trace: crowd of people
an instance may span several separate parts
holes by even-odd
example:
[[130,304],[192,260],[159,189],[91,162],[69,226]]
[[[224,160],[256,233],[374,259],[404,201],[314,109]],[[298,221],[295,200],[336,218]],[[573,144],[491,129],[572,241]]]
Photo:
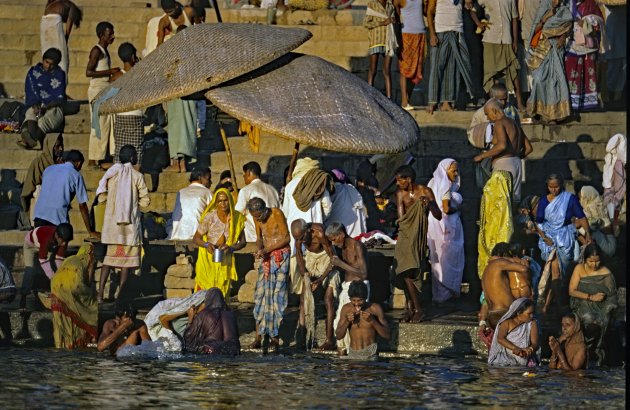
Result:
[[625,85],[625,6],[603,6],[592,0],[370,0],[363,24],[368,30],[369,64],[368,83],[373,84],[377,69],[379,56],[383,56],[382,71],[386,96],[392,98],[391,61],[397,56],[400,76],[401,106],[407,110],[415,109],[409,102],[410,94],[423,77],[425,55],[429,56],[427,96],[427,111],[453,111],[460,94],[466,94],[465,100],[482,105],[492,85],[501,80],[515,97],[520,115],[546,123],[554,123],[565,120],[575,113],[603,108],[602,88],[607,91],[606,107],[619,107]]
[[[390,282],[406,294],[406,322],[419,323],[424,317],[420,294],[425,271],[431,273],[433,303],[439,304],[459,298],[465,262],[459,163],[453,158],[441,159],[427,185],[418,184],[414,167],[406,163],[392,173],[396,189],[380,192],[373,159],[362,161],[353,180],[341,169],[324,170],[316,159],[300,158],[286,173],[282,191],[263,181],[261,164],[251,161],[242,166],[245,187],[237,191],[227,170],[213,191],[210,170],[195,165],[198,112],[205,112],[197,102],[179,99],[168,102],[171,169],[181,172],[191,165],[190,185],[180,190],[166,230],[168,239],[192,242],[198,247],[192,296],[160,301],[141,322],[123,296],[129,276],[139,270],[143,243],[142,209],[151,204],[140,166],[143,133],[143,111],[93,117],[87,166],[106,168],[92,202],[92,216],[81,170],[86,159],[79,150],[64,151],[62,134],[52,133],[64,125],[60,105],[65,99],[67,42],[43,52],[42,61],[30,70],[26,80],[28,114],[18,143],[29,150],[40,143],[43,151],[30,165],[21,195],[24,208],[20,218],[29,229],[24,239],[25,278],[18,292],[1,269],[0,297],[8,300],[20,294],[22,308],[29,292],[49,288],[56,347],[74,348],[97,342],[98,351],[128,352],[147,343],[156,343],[170,351],[231,355],[240,353],[238,325],[226,302],[237,276],[234,253],[255,242],[258,273],[254,298],[255,340],[250,347],[280,348],[279,334],[290,292],[299,296],[298,344],[362,359],[373,359],[377,352],[376,338],[389,339],[390,331],[380,301],[371,299],[366,245],[383,241],[395,244]],[[483,150],[474,159],[480,170],[481,200],[478,241],[478,272],[482,287],[479,336],[488,343],[490,365],[531,365],[540,363],[540,345],[535,306],[546,318],[555,313],[562,322],[562,336],[549,338],[552,368],[584,368],[588,359],[602,363],[605,357],[603,339],[617,303],[614,277],[603,261],[615,253],[621,215],[625,214],[626,138],[618,133],[608,143],[604,169],[603,198],[595,188],[585,185],[577,196],[565,190],[562,175],[552,174],[547,178],[545,195],[521,198],[522,160],[534,150],[520,125],[524,106],[519,96],[518,21],[527,13],[543,16],[530,28],[540,43],[550,40],[545,27],[571,8],[562,1],[541,2],[485,1],[486,18],[479,20],[472,2],[428,1],[432,69],[441,74],[431,79],[433,94],[443,110],[450,110],[461,74],[470,93],[474,77],[468,73],[466,42],[462,40],[462,13],[469,13],[484,33],[485,82],[490,97],[474,115],[468,135],[471,144]],[[424,44],[424,25],[409,24],[410,15],[422,14],[420,1],[403,4],[371,2],[365,17],[370,29],[370,83],[380,54],[388,67],[398,45],[392,23],[403,17],[402,47]],[[117,49],[124,68],[113,68],[108,48],[114,40],[114,25],[103,21],[96,26],[98,42],[91,50],[85,74],[92,79],[88,93],[91,103],[107,84],[130,70],[138,60],[136,47],[126,42]],[[171,0],[161,1],[165,14],[148,24],[156,29],[154,49],[184,27],[200,21],[199,11]],[[93,287],[97,258],[92,244],[83,245],[77,254],[66,258],[68,244],[74,237],[69,218],[70,203],[76,198],[85,230],[107,248],[100,269],[98,292]],[[81,15],[68,0],[50,0],[42,24],[55,24],[66,42],[72,27],[80,23]],[[121,270],[116,293],[117,313],[98,333],[98,307],[106,298],[106,286],[111,270]],[[423,52],[419,50],[400,66],[406,78],[421,81]],[[326,337],[322,344],[315,341],[315,300],[323,299],[326,311]],[[593,33],[603,30],[603,21],[592,18],[589,23]],[[508,90],[515,88],[518,108],[508,102]],[[576,89],[576,102],[587,95],[583,84]],[[563,316],[568,295],[572,314]],[[499,73],[507,79],[508,86],[496,81]],[[104,162],[107,151],[112,155],[113,163]]]

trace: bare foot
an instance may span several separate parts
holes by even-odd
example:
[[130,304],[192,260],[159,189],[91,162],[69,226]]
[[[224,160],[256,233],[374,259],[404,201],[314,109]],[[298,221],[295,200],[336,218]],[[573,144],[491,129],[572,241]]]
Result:
[[433,114],[435,109],[435,105],[431,104],[429,104],[426,109],[426,111],[427,113],[432,115]]
[[319,351],[334,351],[335,349],[335,345],[334,343],[330,341],[326,341],[323,345],[317,347],[312,350]]
[[171,159],[171,163],[169,167],[166,168],[166,171],[177,172],[179,173],[180,171],[179,160],[175,159]]
[[410,318],[409,322],[412,323],[419,323],[423,321],[424,317],[424,313],[418,310],[415,310],[413,314]]
[[272,337],[270,340],[268,350],[269,352],[273,352],[273,353],[277,352],[280,346],[279,345],[279,341],[277,337]]
[[412,311],[408,308],[407,307],[405,316],[401,319],[399,319],[399,323],[407,323],[409,322],[412,315]]
[[440,111],[443,111],[450,112],[454,111],[453,107],[447,102],[443,102],[440,107]]
[[249,348],[252,349],[260,349],[262,346],[261,339],[258,339],[257,337],[253,343],[249,345]]

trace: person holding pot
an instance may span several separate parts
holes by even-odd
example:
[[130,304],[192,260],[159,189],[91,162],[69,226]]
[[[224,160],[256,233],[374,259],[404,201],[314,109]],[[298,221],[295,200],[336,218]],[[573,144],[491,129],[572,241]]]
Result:
[[199,226],[192,240],[199,248],[195,272],[195,291],[216,287],[220,289],[225,297],[229,296],[230,285],[232,280],[237,280],[237,275],[234,260],[233,252],[242,249],[246,244],[244,230],[245,216],[234,209],[234,198],[226,188],[217,189],[211,202],[201,216]]

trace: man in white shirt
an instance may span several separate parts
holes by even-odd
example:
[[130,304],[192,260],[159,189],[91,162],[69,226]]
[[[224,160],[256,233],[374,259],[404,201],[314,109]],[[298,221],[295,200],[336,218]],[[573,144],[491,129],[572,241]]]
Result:
[[259,164],[253,161],[246,163],[243,167],[243,178],[246,185],[239,192],[237,202],[235,205],[235,210],[240,212],[246,216],[245,227],[244,226],[246,242],[256,242],[257,237],[253,218],[247,209],[247,204],[251,198],[258,197],[264,201],[268,208],[280,208],[279,196],[277,191],[273,186],[262,181],[260,178],[262,172]]
[[211,183],[211,173],[209,168],[197,168],[192,171],[190,177],[190,185],[182,189],[178,192],[171,220],[168,221],[166,229],[170,240],[191,240],[197,230],[201,215],[211,201],[212,194],[209,188]]

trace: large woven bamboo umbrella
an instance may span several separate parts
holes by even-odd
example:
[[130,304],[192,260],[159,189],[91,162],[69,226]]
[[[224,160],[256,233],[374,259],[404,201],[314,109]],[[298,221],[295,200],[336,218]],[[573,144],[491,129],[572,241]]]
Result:
[[[224,112],[261,130],[296,142],[292,157],[291,168],[295,165],[300,143],[323,149],[361,154],[402,152],[415,143],[419,135],[419,128],[411,116],[372,87],[344,69],[319,58],[289,52],[310,38],[311,34],[305,30],[246,24],[200,24],[186,29],[159,47],[127,73],[102,92],[101,96],[108,96],[100,105],[99,113],[109,114],[140,108],[207,90],[205,96]],[[233,176],[235,175],[228,140],[222,127],[221,132]]]
[[205,95],[218,108],[237,119],[246,121],[263,131],[296,142],[290,168],[295,164],[300,143],[323,149],[360,154],[393,153],[404,151],[417,141],[420,129],[413,117],[364,81],[340,67],[317,57],[292,53],[267,66],[210,90]]
[[146,107],[193,94],[235,78],[265,65],[293,50],[313,36],[309,31],[302,29],[249,24],[218,23],[193,25],[180,32],[150,53],[131,70],[102,91],[99,95],[115,94],[104,101],[100,106],[99,113],[108,114],[123,112]]

